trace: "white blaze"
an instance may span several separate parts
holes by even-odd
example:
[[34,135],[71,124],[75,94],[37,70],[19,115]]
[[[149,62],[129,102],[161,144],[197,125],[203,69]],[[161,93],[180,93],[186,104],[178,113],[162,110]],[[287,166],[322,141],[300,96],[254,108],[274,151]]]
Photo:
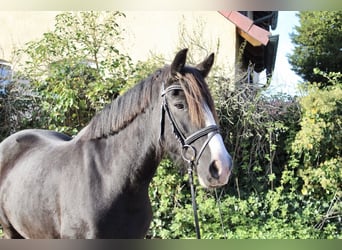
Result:
[[[217,162],[219,172],[220,180],[219,178],[220,183],[227,183],[230,173],[231,157],[227,151],[224,144],[221,134],[217,133],[210,140],[208,145],[210,149],[211,155],[212,160]],[[204,104],[205,118],[205,125],[208,126],[213,125],[217,125],[213,115],[208,106],[209,105]],[[208,136],[212,135],[210,133]]]

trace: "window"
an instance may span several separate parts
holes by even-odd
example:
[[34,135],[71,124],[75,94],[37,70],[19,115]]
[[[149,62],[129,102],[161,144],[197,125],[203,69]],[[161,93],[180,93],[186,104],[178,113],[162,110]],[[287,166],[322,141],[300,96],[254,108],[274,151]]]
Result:
[[12,78],[12,67],[10,63],[4,60],[1,60],[0,58],[0,94],[5,94],[5,89],[6,85],[7,85],[11,82]]

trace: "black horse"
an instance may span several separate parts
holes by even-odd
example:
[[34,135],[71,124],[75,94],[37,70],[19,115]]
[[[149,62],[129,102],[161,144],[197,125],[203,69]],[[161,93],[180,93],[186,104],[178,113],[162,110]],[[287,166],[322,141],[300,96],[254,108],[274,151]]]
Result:
[[183,49],[176,55],[171,65],[160,69],[108,105],[90,121],[88,125],[74,138],[52,131],[33,129],[18,132],[5,139],[0,145],[0,221],[6,238],[143,238],[148,230],[152,216],[150,201],[148,195],[148,187],[162,158],[167,154],[175,160],[189,160],[196,161],[196,169],[201,185],[207,188],[221,186],[227,183],[232,167],[231,157],[226,150],[221,136],[218,132],[217,119],[212,98],[204,79],[211,69],[214,58],[213,54],[196,67],[185,66],[187,50]]

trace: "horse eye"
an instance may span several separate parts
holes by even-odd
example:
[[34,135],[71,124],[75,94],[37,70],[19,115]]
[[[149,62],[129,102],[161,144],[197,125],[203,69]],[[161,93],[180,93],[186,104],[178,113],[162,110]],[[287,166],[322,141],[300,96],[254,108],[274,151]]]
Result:
[[184,110],[184,104],[180,103],[176,103],[174,106],[178,109],[182,110],[183,108]]
[[178,96],[180,92],[178,89],[172,91],[172,96]]

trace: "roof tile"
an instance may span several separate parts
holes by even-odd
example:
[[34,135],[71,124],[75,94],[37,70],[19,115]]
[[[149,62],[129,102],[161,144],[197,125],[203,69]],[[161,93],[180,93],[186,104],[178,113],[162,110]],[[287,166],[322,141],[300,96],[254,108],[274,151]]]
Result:
[[270,32],[264,29],[263,29],[256,25],[254,25],[252,20],[247,17],[236,11],[219,11],[219,13],[233,23],[240,29],[245,32],[250,36],[257,40],[264,45],[268,45],[267,44],[269,40],[269,36],[272,34]]

